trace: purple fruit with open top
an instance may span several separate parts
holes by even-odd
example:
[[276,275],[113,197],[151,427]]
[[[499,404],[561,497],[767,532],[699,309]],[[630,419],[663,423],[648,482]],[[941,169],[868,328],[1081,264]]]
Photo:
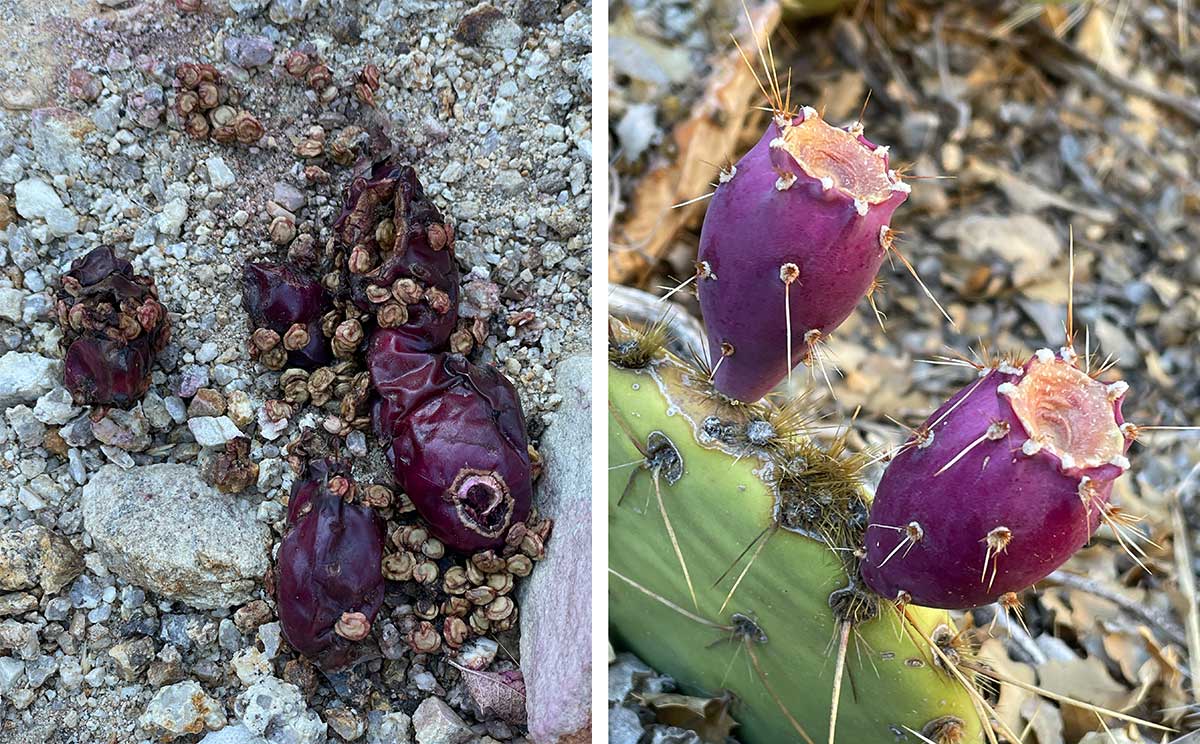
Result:
[[1073,351],[1040,349],[1023,367],[1002,363],[982,369],[980,377],[940,406],[886,467],[870,510],[862,574],[869,587],[886,598],[940,608],[963,609],[987,604],[1010,592],[1018,592],[1043,579],[1087,543],[1101,522],[1113,520],[1118,510],[1109,503],[1113,481],[1129,468],[1126,452],[1135,430],[1122,419],[1121,405],[1128,386],[1123,382],[1103,384],[1076,367]]
[[877,273],[894,237],[888,225],[894,211],[906,199],[910,188],[889,167],[887,148],[870,143],[857,128],[842,129],[829,125],[807,106],[797,116],[777,115],[756,145],[734,166],[723,173],[706,212],[699,249],[696,281],[707,334],[716,390],[742,402],[756,402],[784,378],[792,367],[808,358],[812,347],[839,326],[872,288]]
[[393,331],[381,330],[374,335],[368,355],[372,382],[380,397],[372,411],[376,434],[392,444],[387,451],[400,485],[439,539],[455,550],[470,552],[501,548],[511,526],[529,518],[532,500],[531,466],[526,429],[519,398],[511,383],[494,368],[472,364],[460,355],[411,353],[406,350],[407,338]]

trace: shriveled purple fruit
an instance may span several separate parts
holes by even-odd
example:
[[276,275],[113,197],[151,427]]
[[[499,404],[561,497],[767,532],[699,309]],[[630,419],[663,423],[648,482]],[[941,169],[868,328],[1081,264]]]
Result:
[[746,402],[757,401],[785,377],[791,368],[808,357],[811,347],[836,329],[870,290],[893,237],[887,224],[896,208],[906,199],[909,188],[889,167],[886,147],[876,146],[855,130],[835,128],[822,120],[814,109],[806,108],[792,119],[777,115],[756,145],[732,168],[724,173],[709,204],[702,229],[696,282],[715,371],[714,386],[727,397]]
[[961,609],[987,604],[1008,593],[1024,590],[1051,573],[1088,542],[1101,520],[1110,520],[1113,508],[1109,503],[1113,481],[1130,467],[1125,455],[1133,432],[1122,420],[1121,406],[1127,387],[1123,381],[1105,385],[1077,368],[1073,352],[1041,350],[1022,367],[1003,364],[981,370],[981,376],[940,407],[888,465],[871,504],[862,575],[869,587],[884,597],[938,608]]
[[342,668],[351,658],[352,644],[366,637],[384,599],[384,582],[381,567],[385,530],[383,521],[371,507],[349,503],[330,483],[349,485],[347,476],[337,464],[321,461],[310,462],[306,479],[297,483],[292,489],[288,514],[290,527],[283,539],[277,557],[277,588],[278,610],[283,634],[290,644],[306,656],[316,657],[324,668]]
[[328,364],[332,358],[328,341],[322,334],[320,318],[332,306],[328,294],[317,279],[291,265],[261,262],[246,264],[243,269],[243,305],[258,332],[251,338],[251,353],[267,366],[277,370],[286,364],[309,370]]
[[494,368],[474,365],[458,354],[415,354],[406,350],[407,338],[393,330],[376,332],[367,355],[372,382],[380,397],[372,411],[376,434],[392,444],[387,452],[400,485],[432,529],[434,535],[450,547],[465,553],[502,547],[510,527],[529,518],[532,498],[531,469],[527,435],[519,398],[511,383]]
[[414,168],[386,161],[374,165],[366,175],[355,178],[349,187],[347,201],[334,226],[334,234],[345,252],[346,286],[355,305],[372,314],[378,327],[392,330],[408,351],[431,352],[444,350],[458,320],[459,269],[454,254],[454,230],[424,193]]
[[151,364],[170,340],[170,321],[165,308],[159,303],[153,279],[147,276],[136,276],[129,261],[117,258],[111,247],[99,247],[73,262],[71,270],[65,275],[57,297],[57,314],[63,333],[62,343],[65,350],[64,383],[78,404],[130,407],[142,397],[149,385]]

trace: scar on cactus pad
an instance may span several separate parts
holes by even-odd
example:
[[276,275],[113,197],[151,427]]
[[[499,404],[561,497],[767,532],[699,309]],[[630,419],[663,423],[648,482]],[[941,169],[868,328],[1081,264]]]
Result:
[[767,84],[754,75],[774,114],[756,145],[732,166],[722,171],[704,217],[694,281],[704,319],[716,390],[737,401],[752,402],[763,397],[801,362],[818,363],[817,346],[839,327],[865,295],[872,301],[879,284],[876,278],[884,258],[893,254],[917,277],[912,265],[895,249],[896,232],[889,226],[894,212],[906,200],[910,187],[890,165],[888,147],[873,143],[863,135],[862,121],[841,129],[830,124],[812,107],[793,110],[782,92],[772,66],[760,48]]

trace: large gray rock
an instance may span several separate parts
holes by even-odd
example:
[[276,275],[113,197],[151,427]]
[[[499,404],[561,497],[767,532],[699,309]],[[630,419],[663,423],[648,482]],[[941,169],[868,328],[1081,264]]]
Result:
[[203,610],[247,602],[268,568],[269,529],[256,521],[254,511],[237,509],[235,501],[203,482],[197,469],[183,464],[156,464],[124,470],[111,464],[101,469],[84,488],[81,503],[85,528],[108,565],[126,581]]
[[545,471],[534,501],[541,514],[556,520],[545,560],[537,565],[518,593],[521,610],[521,669],[526,687],[529,733],[535,744],[571,744],[591,741],[591,528],[591,356],[581,355],[564,360],[557,368],[557,391],[564,400],[541,440],[541,453],[545,460]]
[[0,357],[0,409],[6,409],[22,403],[32,402],[55,387],[62,378],[62,362],[30,353],[11,351]]

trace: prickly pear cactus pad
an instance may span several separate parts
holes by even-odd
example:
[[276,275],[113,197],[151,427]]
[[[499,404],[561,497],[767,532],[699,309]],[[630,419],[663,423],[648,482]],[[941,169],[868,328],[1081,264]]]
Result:
[[[793,435],[798,413],[784,408],[762,416],[764,409],[722,404],[698,370],[674,358],[648,352],[620,326],[610,365],[609,490],[610,620],[613,641],[679,681],[687,693],[709,695],[728,688],[735,696],[736,737],[745,742],[828,741],[835,678],[842,678],[836,721],[838,742],[918,741],[914,731],[934,742],[977,742],[983,739],[971,692],[939,665],[923,639],[950,633],[948,613],[908,606],[906,623],[894,606],[856,585],[853,554],[830,549],[861,534],[867,512],[861,489],[830,454]],[[841,643],[847,644],[844,675],[837,658]]]

